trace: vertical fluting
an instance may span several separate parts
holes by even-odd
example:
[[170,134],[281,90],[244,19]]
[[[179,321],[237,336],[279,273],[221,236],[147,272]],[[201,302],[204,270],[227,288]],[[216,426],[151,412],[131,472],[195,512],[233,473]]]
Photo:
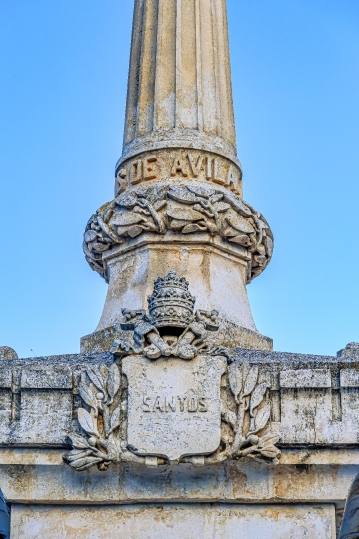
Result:
[[192,0],[177,0],[177,28],[176,51],[177,55],[176,116],[176,127],[181,128],[198,129],[198,101],[196,49],[196,3]]
[[135,0],[133,22],[129,72],[128,81],[127,101],[124,132],[124,146],[136,137],[136,130],[138,119],[138,106],[140,86],[140,77],[141,55],[142,41],[143,15],[144,5],[146,0]]
[[176,42],[177,0],[157,0],[158,4],[157,37],[156,71],[155,76],[154,99],[154,130],[175,128],[176,98]]
[[203,130],[204,123],[203,122],[203,105],[202,74],[202,52],[201,29],[201,10],[200,12],[201,4],[201,0],[195,0],[196,36],[195,42],[196,42],[195,50],[196,66],[196,82],[197,86],[196,90],[197,100],[196,102],[197,106],[197,125],[199,130]]
[[146,0],[143,15],[143,23],[142,38],[143,40],[141,58],[140,77],[140,90],[138,94],[137,115],[138,118],[136,135],[142,135],[151,132],[153,128],[154,104],[154,96],[156,65],[157,39],[158,0]]
[[226,0],[135,0],[133,29],[124,142],[124,147],[139,138],[148,135],[156,137],[156,133],[168,130],[192,132],[194,137],[201,133],[221,138],[235,148],[236,142],[232,96]]

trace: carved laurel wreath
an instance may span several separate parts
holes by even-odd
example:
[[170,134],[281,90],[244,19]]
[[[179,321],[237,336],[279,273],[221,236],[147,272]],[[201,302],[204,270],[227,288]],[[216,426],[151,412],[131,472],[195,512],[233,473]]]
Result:
[[249,264],[247,280],[249,282],[263,271],[270,261],[273,251],[273,235],[265,218],[247,203],[230,193],[225,193],[213,188],[194,185],[182,186],[175,185],[168,187],[154,187],[143,189],[131,189],[122,193],[112,201],[104,205],[90,219],[86,228],[83,247],[86,258],[91,267],[107,280],[106,272],[102,260],[102,253],[116,245],[122,244],[140,235],[144,232],[163,235],[168,231],[181,234],[208,233],[213,236],[217,235],[229,242],[245,247],[251,255],[251,263]]
[[247,363],[241,364],[234,362],[228,368],[228,379],[230,388],[236,404],[236,413],[223,405],[222,416],[223,420],[230,424],[233,429],[234,437],[231,446],[232,459],[250,456],[258,460],[266,460],[277,463],[281,453],[276,446],[280,439],[279,434],[269,432],[262,434],[269,421],[271,413],[270,404],[265,402],[265,397],[268,387],[267,381],[259,382],[259,369],[257,365],[251,366]]
[[79,472],[98,464],[100,470],[106,470],[110,463],[120,460],[119,445],[114,437],[115,431],[119,429],[121,422],[121,404],[119,400],[114,405],[114,400],[118,395],[121,384],[121,375],[118,366],[114,364],[108,369],[104,364],[100,367],[89,367],[81,373],[79,388],[79,393],[82,399],[87,405],[90,411],[83,408],[78,408],[78,422],[88,437],[72,434],[68,436],[74,449],[64,457],[66,461]]
[[[115,363],[109,368],[105,365],[89,367],[82,371],[80,376],[79,395],[88,408],[78,408],[78,422],[84,434],[70,434],[68,437],[73,449],[64,456],[67,463],[77,471],[83,471],[95,465],[102,471],[108,470],[110,463],[129,462],[145,463],[145,459],[134,454],[126,441],[127,416],[126,412],[127,406],[125,395],[126,384],[119,367]],[[203,463],[214,463],[229,459],[238,459],[249,457],[276,464],[281,454],[276,446],[280,438],[278,434],[266,431],[270,417],[270,405],[266,403],[265,397],[268,387],[268,383],[259,381],[259,369],[257,365],[239,364],[235,362],[228,367],[228,383],[235,402],[225,402],[222,398],[222,425],[228,427],[222,429],[222,446],[216,454],[205,458]]]

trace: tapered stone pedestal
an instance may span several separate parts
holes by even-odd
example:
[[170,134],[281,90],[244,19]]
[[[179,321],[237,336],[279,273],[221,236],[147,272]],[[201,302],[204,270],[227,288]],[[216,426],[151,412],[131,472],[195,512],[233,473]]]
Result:
[[109,286],[104,310],[97,330],[104,329],[119,322],[122,318],[121,309],[130,307],[134,310],[143,309],[147,304],[147,299],[153,288],[153,282],[160,276],[165,276],[172,268],[179,275],[185,275],[189,281],[191,290],[196,299],[196,307],[209,311],[217,310],[221,317],[232,323],[255,332],[257,331],[251,312],[247,296],[246,286],[247,263],[244,252],[241,259],[236,252],[232,254],[223,250],[208,238],[208,245],[200,238],[193,238],[192,243],[181,242],[180,246],[172,241],[160,241],[156,244],[143,245],[128,252],[121,253],[121,247],[109,253],[109,258],[105,259],[109,275]]

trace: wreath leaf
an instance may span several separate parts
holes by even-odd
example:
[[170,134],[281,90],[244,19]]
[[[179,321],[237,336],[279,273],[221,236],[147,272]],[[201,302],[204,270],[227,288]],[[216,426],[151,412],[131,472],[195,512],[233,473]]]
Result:
[[73,462],[81,458],[87,457],[87,456],[91,455],[92,451],[91,449],[86,449],[88,450],[74,450],[69,453],[65,456],[65,459],[69,462]]
[[111,417],[110,424],[111,430],[110,428],[110,433],[111,433],[117,428],[120,426],[121,407],[120,406],[114,410]]
[[86,439],[78,435],[72,434],[68,436],[68,438],[71,442],[73,447],[74,447],[77,449],[88,449],[89,447],[89,445]]
[[219,213],[226,211],[230,208],[230,205],[224,202],[216,202],[213,206],[215,210]]
[[134,212],[124,213],[126,212],[122,212],[114,215],[113,219],[112,217],[111,225],[122,226],[135,225],[133,224],[141,223],[144,219],[144,217],[140,214]]
[[258,412],[255,419],[255,429],[256,427],[255,433],[257,433],[262,430],[264,429],[268,422],[270,417],[270,407],[271,406],[267,405],[260,410]]
[[197,224],[193,223],[195,224],[189,224],[185,226],[182,230],[182,233],[186,234],[203,231],[207,229],[206,228],[205,226],[201,226]]
[[192,204],[198,201],[197,197],[192,193],[190,192],[185,188],[181,186],[171,186],[168,192],[169,199],[170,198],[178,202],[181,202],[187,204]]
[[191,185],[187,186],[188,190],[198,196],[208,199],[212,196],[216,195],[216,189],[213,188],[203,187],[195,185]]
[[257,383],[259,371],[259,367],[256,365],[252,367],[251,367],[245,381],[243,396],[248,396],[251,394],[255,387]]
[[255,231],[254,227],[253,226],[249,221],[238,214],[231,214],[226,217],[227,222],[232,226],[232,227],[240,232],[245,233],[254,233]]
[[97,388],[99,390],[105,393],[105,389],[103,379],[99,370],[98,367],[90,367],[87,369],[87,373],[92,382]]
[[93,420],[91,416],[85,409],[79,408],[78,413],[78,419],[81,426],[90,436],[94,436],[98,438],[99,438],[99,433],[98,433]]
[[107,382],[107,390],[110,397],[110,401],[109,404],[111,404],[118,391],[120,387],[121,378],[119,369],[117,365],[113,364],[110,368],[109,370]]
[[97,403],[95,398],[90,388],[85,385],[82,382],[79,388],[79,393],[83,401],[89,406],[95,410],[97,409]]
[[242,366],[238,365],[238,363],[234,362],[229,366],[229,382],[231,390],[234,396],[237,403],[238,403],[240,394],[242,390],[243,384],[243,371]]
[[103,459],[98,457],[92,457],[91,456],[87,457],[81,458],[72,462],[70,462],[70,466],[74,468],[79,471],[83,471],[88,468],[92,467],[95,464],[103,461]]
[[268,458],[273,458],[271,459],[278,457],[279,453],[280,455],[280,450],[277,448],[273,446],[269,446],[269,447],[263,450],[260,450],[260,454]]
[[250,408],[250,415],[253,416],[253,413],[254,409],[258,407],[262,402],[267,389],[267,385],[266,383],[262,383],[257,386],[253,392],[251,399]]

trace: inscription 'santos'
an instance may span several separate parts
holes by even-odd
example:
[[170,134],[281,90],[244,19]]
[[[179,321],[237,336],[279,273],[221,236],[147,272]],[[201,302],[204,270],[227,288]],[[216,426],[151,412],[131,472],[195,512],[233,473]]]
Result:
[[184,396],[170,397],[157,396],[152,398],[144,395],[142,411],[148,413],[153,412],[172,413],[176,411],[194,413],[199,412],[203,413],[208,412],[208,408],[207,399],[202,397],[188,397]]

